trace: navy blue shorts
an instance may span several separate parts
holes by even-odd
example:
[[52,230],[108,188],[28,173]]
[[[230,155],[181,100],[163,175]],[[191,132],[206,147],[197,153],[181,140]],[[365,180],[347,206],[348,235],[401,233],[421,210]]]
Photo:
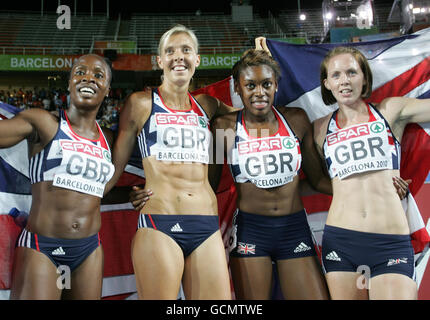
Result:
[[316,256],[316,254],[311,231],[308,224],[306,212],[303,210],[295,213],[282,216],[268,216],[248,213],[237,210],[233,219],[232,233],[230,239],[230,256],[235,257],[253,257],[270,256],[273,261],[312,256]]
[[357,272],[360,265],[366,267],[370,271],[369,278],[382,274],[391,273],[396,273],[403,274],[415,280],[414,252],[409,235],[381,234],[355,231],[332,226],[326,225],[324,229],[322,241],[322,260],[324,269],[326,273],[335,271],[352,272]]
[[219,229],[219,219],[217,215],[171,215],[145,214],[141,213],[139,217],[138,228],[152,228],[160,231],[166,234],[174,240],[181,248],[185,258],[189,255],[201,244]]
[[100,238],[98,233],[89,237],[81,239],[60,239],[47,237],[32,233],[25,229],[24,228],[17,241],[17,247],[25,247],[34,249],[46,255],[54,264],[57,268],[61,265],[65,265],[69,267],[72,272],[97,248],[100,246]]

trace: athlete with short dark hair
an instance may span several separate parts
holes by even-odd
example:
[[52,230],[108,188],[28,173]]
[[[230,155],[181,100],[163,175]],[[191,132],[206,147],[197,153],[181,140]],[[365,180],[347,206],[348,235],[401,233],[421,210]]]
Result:
[[[101,295],[103,264],[103,253],[98,233],[101,225],[100,204],[106,184],[115,172],[111,161],[109,143],[96,121],[96,115],[104,99],[109,94],[111,78],[111,70],[104,58],[93,54],[80,56],[72,67],[69,80],[70,104],[67,110],[60,110],[58,115],[42,109],[31,109],[20,112],[13,119],[0,121],[0,147],[6,148],[26,139],[28,143],[30,163],[30,177],[32,185],[32,203],[27,225],[18,239],[13,268],[10,299],[100,299]],[[65,277],[70,275],[70,289],[65,291],[59,278],[63,272]]]

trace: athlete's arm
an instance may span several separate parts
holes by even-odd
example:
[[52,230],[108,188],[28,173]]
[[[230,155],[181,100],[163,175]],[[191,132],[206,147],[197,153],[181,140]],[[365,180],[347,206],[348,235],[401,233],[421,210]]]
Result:
[[196,98],[196,99],[206,111],[210,119],[230,113],[240,110],[237,108],[235,108],[224,103],[218,99],[206,94],[201,94],[194,97]]
[[405,126],[409,123],[424,122],[430,122],[430,99],[419,99],[403,97],[390,97],[383,100],[377,107],[381,112],[390,124],[392,130],[397,139],[401,140]]
[[38,109],[29,109],[21,112],[12,118],[0,121],[0,148],[6,148],[15,145],[23,140],[32,136],[36,135],[36,125],[37,121],[40,121],[41,117],[46,116],[44,113],[48,113],[44,110]]
[[302,168],[310,185],[317,191],[327,194],[332,194],[332,190],[331,181],[318,153],[316,149],[313,134],[313,128],[305,112],[301,109],[295,113],[295,123],[299,123],[303,131],[303,136],[301,141],[302,157]]
[[230,161],[228,154],[232,148],[234,144],[235,130],[235,120],[238,113],[232,113],[227,115],[213,119],[211,123],[212,138],[213,144],[213,153],[212,162],[209,166],[209,181],[215,193],[216,192],[220,181],[223,167],[225,160]]
[[215,118],[211,123],[212,141],[212,153],[213,151],[212,161],[209,165],[208,170],[208,174],[209,182],[214,192],[216,192],[219,185],[220,179],[222,172],[223,162],[221,163],[221,158],[224,162],[225,152],[225,149],[221,150],[219,144],[217,141],[217,130],[221,130],[223,129],[219,126],[223,119],[219,118]]
[[401,122],[404,118],[408,123],[425,122],[430,122],[430,99],[419,99],[403,97],[397,102],[402,104],[401,111],[399,117]]
[[120,114],[118,135],[114,144],[112,155],[112,161],[115,167],[115,174],[105,187],[105,194],[115,185],[119,178],[121,176],[133,150],[136,142],[137,136],[143,125],[146,121],[148,119],[151,108],[151,101],[150,94],[143,92],[135,92],[128,97]]

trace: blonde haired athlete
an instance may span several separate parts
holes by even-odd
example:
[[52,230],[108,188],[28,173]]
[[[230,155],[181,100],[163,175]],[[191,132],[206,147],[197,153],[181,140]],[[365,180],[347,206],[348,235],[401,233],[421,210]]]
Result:
[[152,191],[151,197],[141,212],[137,231],[132,244],[132,257],[139,298],[144,299],[176,299],[182,282],[186,299],[231,299],[231,291],[225,251],[219,227],[216,197],[208,181],[209,150],[211,135],[209,128],[209,122],[214,116],[224,114],[235,110],[212,97],[205,95],[192,96],[188,93],[190,81],[200,63],[197,39],[192,31],[180,24],[167,31],[161,38],[157,59],[158,65],[163,71],[162,84],[154,90],[134,93],[128,98],[120,117],[119,133],[115,146],[113,158],[117,173],[113,180],[115,181],[127,162],[137,139],[139,144],[146,178],[146,189]]

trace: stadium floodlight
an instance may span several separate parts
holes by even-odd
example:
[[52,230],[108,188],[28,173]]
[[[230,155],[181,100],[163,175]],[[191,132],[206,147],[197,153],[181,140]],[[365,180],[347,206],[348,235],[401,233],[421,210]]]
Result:
[[302,21],[306,20],[306,15],[302,13],[302,15],[301,13],[299,17],[300,19]]

